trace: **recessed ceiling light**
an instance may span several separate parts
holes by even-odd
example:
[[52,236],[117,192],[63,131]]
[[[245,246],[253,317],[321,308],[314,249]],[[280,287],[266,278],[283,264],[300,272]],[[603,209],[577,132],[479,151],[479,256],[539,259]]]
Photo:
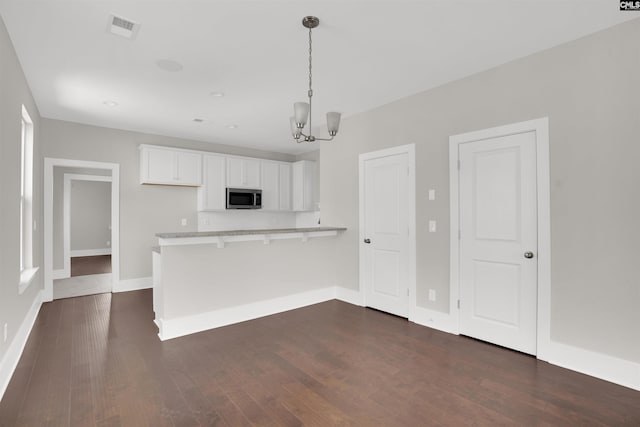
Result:
[[195,118],[194,117],[193,122],[201,123],[205,120],[200,118],[199,118]]
[[215,91],[210,93],[210,96],[215,97],[224,97],[226,93],[218,91]]
[[177,72],[182,70],[183,68],[182,64],[181,64],[176,61],[168,59],[160,59],[156,61],[156,64],[160,69],[171,72]]
[[110,107],[114,107],[118,106],[118,103],[114,101],[110,100],[106,100],[108,101],[104,101],[103,104]]
[[229,125],[225,126],[229,129],[237,129],[238,126],[234,124]]

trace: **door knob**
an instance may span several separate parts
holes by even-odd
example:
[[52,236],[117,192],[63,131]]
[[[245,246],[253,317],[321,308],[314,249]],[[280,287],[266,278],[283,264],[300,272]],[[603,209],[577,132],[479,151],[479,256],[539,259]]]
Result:
[[369,244],[371,243],[371,240],[369,238],[365,238],[364,241],[364,243]]
[[528,259],[530,259],[534,257],[534,256],[533,252],[528,251],[524,253],[524,257]]

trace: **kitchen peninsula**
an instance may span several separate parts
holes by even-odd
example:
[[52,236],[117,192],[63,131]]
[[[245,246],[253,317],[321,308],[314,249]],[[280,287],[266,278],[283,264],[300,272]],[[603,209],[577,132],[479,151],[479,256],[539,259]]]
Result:
[[153,251],[153,303],[160,339],[164,340],[305,306],[334,298],[336,282],[335,272],[336,242],[346,228],[336,227],[212,231],[157,234],[160,246]]

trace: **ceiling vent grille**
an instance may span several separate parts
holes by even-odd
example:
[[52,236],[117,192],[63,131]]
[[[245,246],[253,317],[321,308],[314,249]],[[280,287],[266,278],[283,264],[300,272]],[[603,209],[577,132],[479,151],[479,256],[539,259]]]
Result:
[[140,24],[117,15],[111,14],[109,17],[107,31],[113,34],[121,36],[131,40],[135,39],[139,29]]

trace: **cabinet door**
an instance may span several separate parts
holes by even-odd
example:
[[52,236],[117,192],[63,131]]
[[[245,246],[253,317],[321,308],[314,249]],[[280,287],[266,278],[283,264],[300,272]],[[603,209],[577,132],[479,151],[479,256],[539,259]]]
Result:
[[248,188],[259,189],[261,188],[261,175],[260,171],[261,163],[259,160],[249,159],[243,159],[243,169],[244,181],[243,186]]
[[304,211],[304,194],[303,190],[304,178],[304,173],[303,166],[302,162],[297,162],[292,165],[292,206],[294,211]]
[[233,188],[245,188],[260,189],[260,161],[257,159],[252,159],[229,157],[227,160],[227,186]]
[[289,211],[292,209],[291,196],[291,170],[292,168],[290,164],[279,164],[279,209],[285,211]]
[[262,200],[262,210],[279,210],[280,189],[279,186],[279,164],[274,162],[262,162],[261,166]]
[[164,183],[168,184],[174,182],[174,152],[170,150],[148,148],[144,147],[141,153],[142,158],[141,167],[141,183]]
[[311,161],[299,161],[292,164],[292,203],[294,211],[312,211],[316,209],[314,189],[315,185],[315,162]]
[[202,185],[202,155],[197,153],[182,152],[178,151],[176,153],[177,183],[181,185],[190,185],[197,186]]
[[203,161],[204,167],[203,173],[204,177],[203,186],[198,189],[198,211],[219,210],[224,210],[226,207],[226,185],[225,181],[226,175],[226,159],[224,156],[212,155],[204,155]]
[[233,188],[237,188],[244,187],[243,159],[239,158],[229,157],[227,160],[227,187]]
[[141,145],[140,168],[140,184],[147,184],[197,186],[202,185],[202,155],[199,153],[169,148]]

